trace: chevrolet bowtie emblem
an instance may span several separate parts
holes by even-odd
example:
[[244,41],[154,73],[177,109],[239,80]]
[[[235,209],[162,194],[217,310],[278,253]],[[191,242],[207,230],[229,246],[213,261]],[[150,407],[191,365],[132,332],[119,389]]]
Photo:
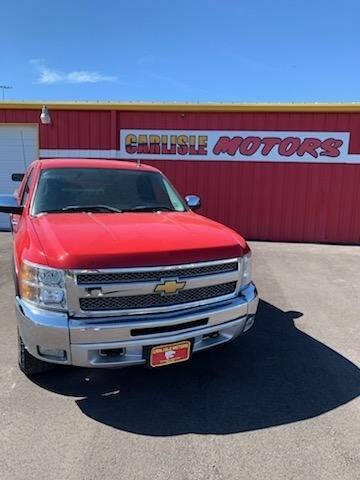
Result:
[[174,280],[164,280],[155,287],[154,292],[159,293],[162,295],[175,294],[176,294],[181,290],[183,290],[186,284],[186,282],[181,282],[176,279]]

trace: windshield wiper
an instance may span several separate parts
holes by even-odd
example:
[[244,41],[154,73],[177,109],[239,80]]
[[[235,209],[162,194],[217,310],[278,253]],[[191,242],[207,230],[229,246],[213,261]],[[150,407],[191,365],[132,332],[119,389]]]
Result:
[[43,212],[38,212],[41,213],[49,213],[70,212],[109,212],[122,213],[122,210],[116,208],[111,206],[105,205],[71,205],[58,209],[47,210]]
[[137,206],[127,209],[122,210],[115,207],[110,206],[106,205],[70,205],[57,209],[45,210],[37,213],[37,214],[46,213],[51,213],[74,212],[111,212],[115,213],[132,212],[144,212],[169,211],[175,211],[175,209],[170,207],[166,205],[152,205],[154,206],[147,205],[143,205]]
[[123,212],[134,212],[139,211],[137,212],[145,211],[143,212],[150,211],[159,211],[163,210],[170,211],[175,211],[175,209],[170,207],[166,205],[158,205],[154,206],[146,205],[140,205],[142,206],[131,207],[133,208],[123,210]]
[[66,211],[96,211],[94,212],[101,211],[107,211],[111,212],[122,213],[122,210],[118,209],[118,208],[106,205],[72,205],[65,207],[61,210]]

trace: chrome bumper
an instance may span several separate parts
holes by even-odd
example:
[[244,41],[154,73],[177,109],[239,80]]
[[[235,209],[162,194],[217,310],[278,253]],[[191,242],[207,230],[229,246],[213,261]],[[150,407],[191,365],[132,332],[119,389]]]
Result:
[[[74,365],[84,367],[113,368],[146,363],[146,359],[143,354],[143,346],[171,343],[190,338],[194,339],[193,352],[201,351],[231,340],[252,326],[258,305],[258,295],[254,285],[250,284],[238,297],[220,304],[172,313],[141,316],[142,315],[96,318],[70,318],[65,314],[45,311],[30,306],[16,298],[16,311],[20,333],[24,343],[31,354],[40,359],[54,363]],[[170,332],[145,334],[133,336],[133,329],[151,329],[164,326],[180,329]],[[38,347],[62,350],[67,354],[63,359],[40,355]],[[121,355],[110,357],[102,354],[108,349],[114,350],[123,349]],[[187,327],[186,323],[207,319],[206,325],[198,327]],[[208,335],[217,332],[217,336]]]

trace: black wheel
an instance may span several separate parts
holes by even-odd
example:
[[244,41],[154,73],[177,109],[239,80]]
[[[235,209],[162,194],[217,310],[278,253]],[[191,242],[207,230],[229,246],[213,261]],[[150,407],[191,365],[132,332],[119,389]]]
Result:
[[33,375],[43,373],[53,369],[55,367],[53,364],[46,362],[40,360],[31,355],[31,354],[27,351],[18,331],[18,362],[20,370],[26,375]]

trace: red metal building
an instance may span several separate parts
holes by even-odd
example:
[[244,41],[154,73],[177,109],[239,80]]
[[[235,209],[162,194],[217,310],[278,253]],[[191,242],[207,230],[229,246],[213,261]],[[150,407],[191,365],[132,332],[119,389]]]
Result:
[[[3,194],[13,189],[8,176],[15,171],[20,171],[35,158],[62,157],[82,157],[132,159],[155,165],[167,174],[181,194],[196,193],[202,197],[202,213],[226,224],[239,231],[248,239],[309,242],[360,243],[360,104],[173,104],[115,103],[47,103],[51,124],[42,124],[39,120],[43,103],[27,103],[11,102],[0,104],[0,188]],[[7,220],[2,216],[0,226],[4,227]]]

